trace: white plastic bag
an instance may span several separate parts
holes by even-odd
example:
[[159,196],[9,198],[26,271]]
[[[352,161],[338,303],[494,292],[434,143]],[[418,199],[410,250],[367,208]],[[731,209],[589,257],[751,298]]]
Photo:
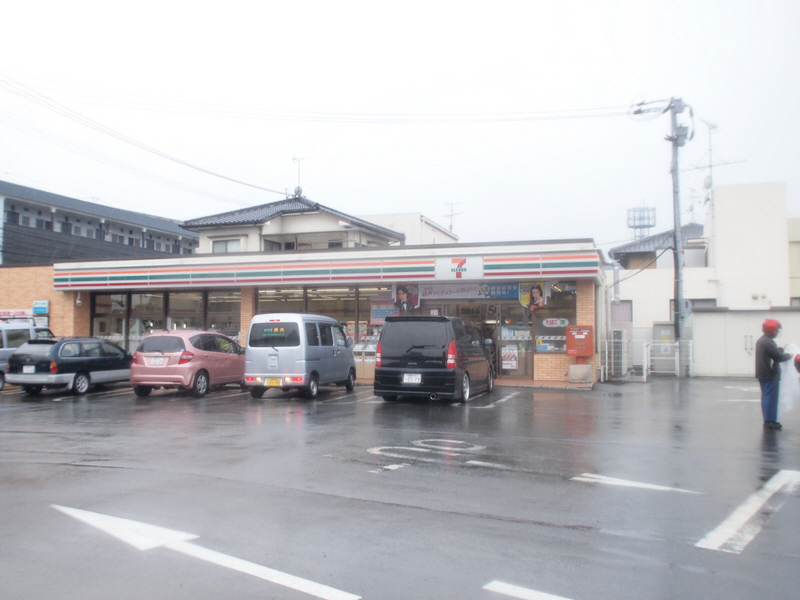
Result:
[[795,344],[789,344],[784,348],[784,352],[791,355],[792,359],[780,363],[781,371],[781,375],[778,399],[778,406],[779,416],[791,411],[793,407],[794,402],[800,400],[800,375],[794,365],[794,357],[800,352],[800,348]]

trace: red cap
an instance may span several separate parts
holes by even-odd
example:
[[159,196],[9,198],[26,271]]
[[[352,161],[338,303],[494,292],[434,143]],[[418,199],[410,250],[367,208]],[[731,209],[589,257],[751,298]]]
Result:
[[780,322],[774,319],[766,319],[762,325],[762,331],[773,337],[777,335],[778,331],[781,327]]

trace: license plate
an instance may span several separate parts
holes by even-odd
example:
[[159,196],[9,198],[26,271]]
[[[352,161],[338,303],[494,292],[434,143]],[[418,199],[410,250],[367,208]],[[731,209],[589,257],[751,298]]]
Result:
[[281,382],[280,378],[268,378],[267,377],[266,382],[268,386],[280,386]]
[[35,365],[23,365],[23,367],[22,372],[26,374],[36,373],[35,372]]
[[163,365],[164,363],[164,357],[152,357],[150,360],[150,364],[153,365]]
[[412,384],[421,383],[421,374],[403,374],[403,383]]

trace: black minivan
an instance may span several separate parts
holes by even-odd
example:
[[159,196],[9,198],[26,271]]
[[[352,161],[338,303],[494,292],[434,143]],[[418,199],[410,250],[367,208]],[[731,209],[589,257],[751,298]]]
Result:
[[493,376],[490,349],[491,339],[482,340],[479,331],[472,322],[464,318],[437,316],[391,316],[386,318],[377,348],[374,387],[374,394],[390,401],[400,396],[425,396],[433,400],[438,399],[468,401],[473,389],[490,392],[493,387]]

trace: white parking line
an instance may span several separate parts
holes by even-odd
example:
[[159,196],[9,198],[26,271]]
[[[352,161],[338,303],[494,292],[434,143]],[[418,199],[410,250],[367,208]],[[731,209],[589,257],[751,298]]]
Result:
[[[94,392],[86,394],[83,396],[76,395],[62,396],[52,398],[52,402],[60,402],[64,400],[74,400],[78,399],[82,397],[90,397],[97,396],[102,394],[105,397],[109,397],[130,394],[132,390],[129,389],[112,393],[106,392]],[[47,399],[45,397],[40,399]]]
[[739,399],[723,399],[717,400],[720,402],[748,402],[759,403],[761,402],[760,398],[743,398]]
[[377,469],[370,470],[369,473],[380,473],[386,470],[392,471],[397,470],[401,468],[409,466],[408,464],[404,463],[388,465]]
[[482,409],[493,408],[502,403],[518,395],[520,392],[515,392],[503,397],[492,403],[488,405],[484,406],[473,406],[470,408],[478,409]]
[[498,581],[494,581],[484,586],[484,589],[524,600],[570,600],[563,597],[554,595],[509,584]]
[[[761,530],[768,520],[780,507],[782,503],[768,511],[761,511],[775,493],[786,487],[786,494],[793,494],[800,486],[800,471],[781,470],[733,512],[729,517],[697,543],[696,547],[739,554]],[[761,513],[762,519],[754,519],[757,513]]]
[[587,473],[585,473],[580,476],[573,477],[570,481],[575,481],[593,483],[601,483],[611,485],[663,491],[672,491],[685,493],[698,494],[699,492],[692,491],[679,488],[669,487],[615,478]]

